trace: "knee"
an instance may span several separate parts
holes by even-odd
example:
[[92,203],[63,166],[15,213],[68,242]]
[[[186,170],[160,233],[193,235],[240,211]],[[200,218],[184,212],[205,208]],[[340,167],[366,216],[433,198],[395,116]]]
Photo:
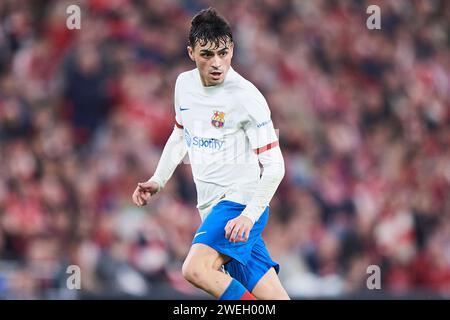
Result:
[[203,280],[206,270],[207,272],[206,268],[202,267],[202,264],[190,261],[190,262],[185,261],[182,267],[182,273],[184,278],[192,284],[198,286],[200,286]]

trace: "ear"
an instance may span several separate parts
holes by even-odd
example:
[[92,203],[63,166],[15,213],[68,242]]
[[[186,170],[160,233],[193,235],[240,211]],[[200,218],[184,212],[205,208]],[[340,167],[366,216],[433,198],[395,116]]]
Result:
[[229,51],[231,59],[233,57],[234,47],[234,43],[231,43]]
[[188,46],[187,49],[188,54],[191,60],[195,62],[195,59],[193,50],[191,46]]

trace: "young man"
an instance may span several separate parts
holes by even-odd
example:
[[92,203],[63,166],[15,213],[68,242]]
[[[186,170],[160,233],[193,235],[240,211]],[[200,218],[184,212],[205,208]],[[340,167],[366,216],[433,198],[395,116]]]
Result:
[[[194,237],[190,251],[183,265],[183,275],[189,282],[218,298],[231,300],[248,299],[290,299],[277,277],[279,266],[271,258],[262,239],[261,234],[268,219],[269,203],[284,175],[284,163],[266,100],[254,86],[231,68],[234,44],[231,30],[227,22],[214,9],[210,8],[198,13],[191,22],[188,51],[189,56],[196,64],[196,69],[179,74],[175,86],[175,121],[174,129],[166,144],[155,172],[147,182],[139,183],[132,197],[135,204],[141,206],[146,204],[150,197],[162,189],[184,157],[188,153],[197,190],[198,206],[202,222]],[[263,166],[262,174],[259,163]]]

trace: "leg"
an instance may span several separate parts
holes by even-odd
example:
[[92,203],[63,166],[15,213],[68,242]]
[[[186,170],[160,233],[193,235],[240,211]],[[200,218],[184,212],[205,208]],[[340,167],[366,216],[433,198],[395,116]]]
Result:
[[265,300],[290,300],[290,298],[285,290],[282,285],[274,268],[270,268],[265,274],[257,283],[253,289],[251,293],[258,299]]
[[[253,227],[249,241],[242,243],[230,243],[226,237],[224,228],[228,221],[239,215],[245,207],[244,205],[228,201],[222,201],[214,207],[197,231],[192,242],[193,243],[189,253],[183,265],[183,274],[186,279],[195,286],[207,292],[215,297],[225,300],[242,300],[255,299],[248,289],[240,279],[234,276],[222,272],[221,267],[229,262],[236,261],[236,265],[242,263],[250,257],[255,238],[259,236],[268,218],[268,208]],[[261,272],[265,273],[267,268]]]
[[262,238],[257,240],[252,249],[251,257],[245,266],[233,259],[224,266],[231,276],[241,282],[251,293],[256,299],[267,300],[290,300],[278,277],[277,272],[279,268],[278,264],[272,260]]
[[230,258],[218,252],[212,248],[204,244],[196,243],[191,248],[183,265],[182,271],[185,278],[187,280],[195,286],[206,291],[217,298],[219,298],[229,285],[232,280],[230,276],[224,273],[220,270],[221,266],[230,260]]

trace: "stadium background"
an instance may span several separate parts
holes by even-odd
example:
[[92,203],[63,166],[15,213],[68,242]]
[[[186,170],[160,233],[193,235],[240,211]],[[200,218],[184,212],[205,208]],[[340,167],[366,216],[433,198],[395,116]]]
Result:
[[[213,5],[231,22],[236,42],[234,68],[258,86],[268,100],[286,162],[286,175],[272,203],[270,219],[264,237],[273,257],[281,263],[281,280],[293,298],[335,298],[450,297],[450,32],[450,2],[442,0],[351,1],[241,0],[225,1],[177,0],[126,0],[46,1],[2,0],[0,8],[0,299],[148,298],[153,299],[210,298],[186,282],[181,275],[181,265],[200,220],[195,207],[196,195],[188,164],[180,165],[166,189],[142,209],[133,205],[130,198],[136,184],[152,175],[164,143],[174,125],[173,88],[177,74],[194,67],[185,53],[190,18],[200,9]],[[66,29],[66,7],[72,3],[81,6],[81,30]],[[381,30],[366,29],[367,7],[373,3],[381,6]],[[75,264],[81,267],[81,290],[68,290],[66,267]],[[381,290],[367,290],[367,266],[378,265],[381,270]]]

